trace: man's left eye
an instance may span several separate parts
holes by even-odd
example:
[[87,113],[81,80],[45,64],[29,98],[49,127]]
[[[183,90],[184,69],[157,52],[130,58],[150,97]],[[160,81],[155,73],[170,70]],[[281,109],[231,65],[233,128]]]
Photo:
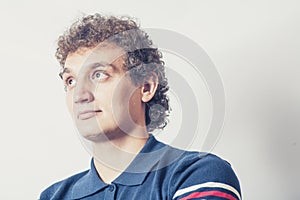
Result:
[[102,71],[95,71],[92,76],[92,79],[95,80],[103,80],[109,77],[108,76],[107,74],[106,74]]

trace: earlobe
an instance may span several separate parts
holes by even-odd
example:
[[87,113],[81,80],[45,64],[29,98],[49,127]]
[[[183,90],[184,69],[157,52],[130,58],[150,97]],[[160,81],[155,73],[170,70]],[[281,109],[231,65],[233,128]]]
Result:
[[158,85],[158,78],[156,74],[154,73],[152,73],[150,77],[146,80],[145,80],[143,85],[141,89],[142,97],[142,102],[144,102],[145,103],[150,101],[153,97],[157,89]]

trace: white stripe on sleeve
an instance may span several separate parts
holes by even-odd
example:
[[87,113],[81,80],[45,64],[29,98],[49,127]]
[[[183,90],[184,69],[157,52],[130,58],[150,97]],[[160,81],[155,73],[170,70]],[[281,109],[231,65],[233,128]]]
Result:
[[239,200],[241,199],[239,192],[233,187],[229,185],[223,183],[215,182],[208,182],[204,183],[195,185],[185,188],[179,190],[174,194],[173,199],[174,199],[179,196],[192,191],[202,188],[207,187],[211,188],[213,187],[218,188],[222,188],[228,190],[232,192],[237,196]]

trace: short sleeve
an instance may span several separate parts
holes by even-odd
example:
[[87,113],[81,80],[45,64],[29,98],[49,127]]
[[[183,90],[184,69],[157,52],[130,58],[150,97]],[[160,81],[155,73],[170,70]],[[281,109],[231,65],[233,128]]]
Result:
[[208,154],[204,155],[200,153],[194,152],[184,156],[176,165],[174,169],[174,173],[171,179],[171,190],[170,199],[175,200],[201,199],[210,200],[241,200],[241,196],[240,185],[238,179],[231,166],[228,162],[212,154]]

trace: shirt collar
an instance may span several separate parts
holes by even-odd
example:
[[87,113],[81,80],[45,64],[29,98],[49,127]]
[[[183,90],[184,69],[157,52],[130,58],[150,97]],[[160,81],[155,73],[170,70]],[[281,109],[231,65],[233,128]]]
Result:
[[78,199],[87,196],[96,192],[107,186],[98,176],[98,174],[94,165],[94,162],[92,158],[91,163],[91,168],[86,175],[85,175],[77,181],[74,185],[72,189],[72,193],[71,195],[72,199]]
[[[114,183],[127,186],[140,185],[142,184],[147,176],[150,172],[160,168],[162,168],[158,166],[158,163],[161,159],[168,152],[173,148],[158,141],[157,141],[153,135],[149,135],[149,137],[146,143],[142,149],[139,153],[134,159],[129,166],[120,176],[116,178],[113,182]],[[74,186],[72,190],[72,198],[75,199],[84,197],[92,194],[102,189],[109,185],[102,181],[99,177],[95,167],[93,159],[91,161],[91,168],[86,175],[79,179]],[[176,151],[177,153],[170,157],[178,157],[178,152]]]
[[149,135],[149,137],[146,143],[142,149],[123,173],[113,181],[115,183],[128,186],[139,185],[141,185],[144,181],[148,173],[149,173],[154,170],[155,170],[157,164],[161,158],[162,155],[161,150],[165,150],[163,149],[168,146],[156,140],[154,136],[153,135]]

